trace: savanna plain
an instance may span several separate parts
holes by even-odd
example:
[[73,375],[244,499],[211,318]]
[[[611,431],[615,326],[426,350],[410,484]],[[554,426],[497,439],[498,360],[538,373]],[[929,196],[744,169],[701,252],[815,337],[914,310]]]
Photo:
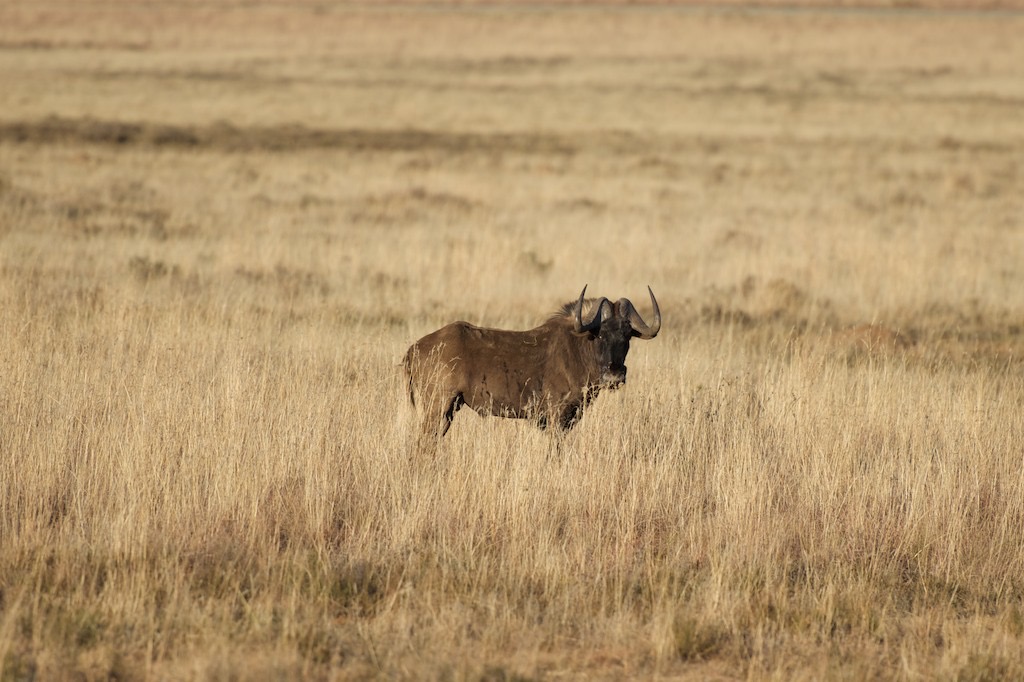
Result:
[[[910,679],[988,680],[1024,677],[1024,44],[1024,16],[1011,10],[709,8],[666,5],[369,4],[6,0],[0,10],[0,678],[7,679]],[[588,283],[591,294],[630,298],[649,319],[648,283],[660,301],[665,326],[654,341],[633,341],[628,384],[598,398],[574,430],[561,435],[463,410],[435,452],[419,451],[400,360],[413,340],[454,319],[516,330],[538,325]]]

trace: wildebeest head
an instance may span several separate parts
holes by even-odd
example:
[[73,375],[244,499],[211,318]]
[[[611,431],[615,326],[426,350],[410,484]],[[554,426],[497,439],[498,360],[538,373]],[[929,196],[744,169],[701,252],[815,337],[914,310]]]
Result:
[[652,291],[648,288],[654,314],[653,323],[647,325],[629,299],[621,298],[614,303],[603,297],[591,304],[592,317],[588,323],[582,319],[586,285],[573,309],[574,331],[578,334],[588,334],[593,339],[594,359],[600,369],[600,386],[614,389],[625,383],[627,370],[624,363],[629,350],[629,342],[634,336],[644,340],[652,339],[660,332],[661,322],[660,310]]

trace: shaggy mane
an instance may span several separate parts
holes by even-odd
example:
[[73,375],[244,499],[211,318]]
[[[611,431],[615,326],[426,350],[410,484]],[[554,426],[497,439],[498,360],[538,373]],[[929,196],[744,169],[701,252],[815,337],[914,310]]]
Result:
[[[566,303],[559,307],[549,318],[549,320],[556,320],[567,319],[572,320],[574,316],[574,312],[577,301],[573,300]],[[601,299],[587,298],[583,300],[582,313],[583,319],[589,319],[593,312],[594,307]]]

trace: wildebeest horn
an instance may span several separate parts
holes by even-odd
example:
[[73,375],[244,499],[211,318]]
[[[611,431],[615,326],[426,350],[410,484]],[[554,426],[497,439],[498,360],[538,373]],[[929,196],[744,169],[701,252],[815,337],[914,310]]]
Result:
[[577,333],[589,332],[600,328],[602,320],[606,317],[605,312],[606,304],[610,305],[606,297],[602,297],[598,302],[596,308],[590,321],[585,324],[582,320],[582,310],[586,288],[584,287],[574,309],[574,328]]
[[654,313],[653,321],[651,325],[646,324],[633,305],[628,299],[620,299],[619,304],[620,314],[628,319],[632,328],[638,337],[645,340],[653,339],[659,333],[661,326],[661,320],[660,309],[650,286],[648,286],[649,293]]

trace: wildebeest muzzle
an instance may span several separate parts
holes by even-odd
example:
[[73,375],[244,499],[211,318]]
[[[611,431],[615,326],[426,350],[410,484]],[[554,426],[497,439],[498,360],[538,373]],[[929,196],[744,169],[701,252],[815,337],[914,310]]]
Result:
[[626,373],[627,371],[625,367],[619,368],[608,368],[602,372],[601,381],[602,385],[613,390],[620,387],[626,382]]

